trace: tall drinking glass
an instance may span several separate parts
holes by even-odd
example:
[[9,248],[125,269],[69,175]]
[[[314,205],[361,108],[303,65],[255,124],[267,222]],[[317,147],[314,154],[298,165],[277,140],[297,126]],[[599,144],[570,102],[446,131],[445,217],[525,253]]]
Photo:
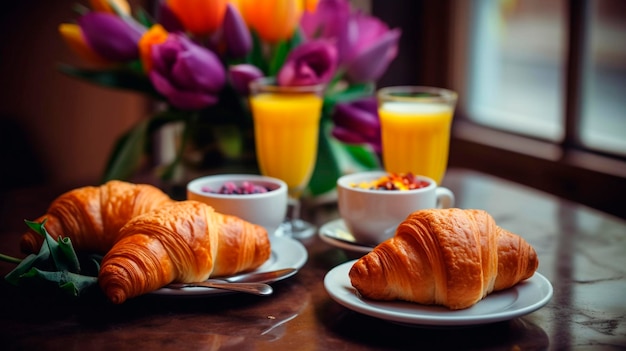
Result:
[[300,218],[300,199],[302,192],[308,184],[315,165],[317,154],[319,127],[323,102],[323,85],[289,87],[276,85],[274,80],[269,78],[262,78],[254,81],[250,84],[250,104],[253,118],[257,160],[262,174],[281,179],[287,184],[290,198],[290,215],[277,232],[277,235],[285,235],[297,238],[305,238],[315,234],[316,227]]
[[380,89],[377,94],[378,102],[378,108],[381,124],[383,164],[386,171],[394,173],[410,173],[430,177],[440,185],[447,167],[451,125],[458,94],[449,90],[431,87],[409,86],[395,86]]

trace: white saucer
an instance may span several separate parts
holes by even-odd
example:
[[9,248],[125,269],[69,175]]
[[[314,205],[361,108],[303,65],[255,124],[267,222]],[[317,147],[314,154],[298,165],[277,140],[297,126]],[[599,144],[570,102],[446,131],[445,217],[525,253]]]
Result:
[[325,287],[330,296],[338,303],[357,312],[397,323],[418,326],[466,326],[492,323],[511,319],[525,315],[535,311],[547,304],[552,297],[553,289],[549,281],[543,276],[537,272],[530,278],[508,289],[491,294],[470,308],[459,310],[452,310],[439,306],[430,306],[400,301],[375,301],[360,297],[352,286],[348,274],[356,259],[342,264],[329,271],[325,277],[324,282]]
[[[251,273],[263,272],[277,270],[287,268],[295,268],[299,270],[306,262],[308,258],[308,254],[306,248],[297,240],[287,237],[279,237],[271,236],[271,256],[264,264]],[[178,296],[182,297],[195,296],[208,296],[230,294],[234,293],[228,290],[200,287],[189,287],[180,289],[162,288],[150,293],[154,295]],[[291,275],[282,279],[293,276]]]
[[363,253],[369,253],[374,248],[370,246],[366,246],[356,243],[355,239],[346,227],[345,222],[341,219],[336,219],[321,226],[319,230],[319,237],[324,241],[329,244],[346,250]]

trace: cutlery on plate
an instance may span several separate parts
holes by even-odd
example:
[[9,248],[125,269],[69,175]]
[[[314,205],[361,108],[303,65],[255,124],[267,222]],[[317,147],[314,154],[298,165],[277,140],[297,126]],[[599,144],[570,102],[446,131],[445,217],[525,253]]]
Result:
[[284,279],[296,274],[298,270],[294,268],[286,268],[273,271],[257,272],[243,274],[229,277],[209,279],[201,282],[185,283],[172,283],[167,285],[166,288],[179,289],[187,287],[205,287],[229,290],[254,294],[259,295],[270,295],[274,290],[267,284],[276,281],[280,279]]
[[[272,271],[258,272],[247,273],[223,278],[216,278],[216,280],[220,280],[225,281],[232,283],[247,283],[251,282],[262,283],[271,283],[281,279],[284,279],[292,276],[296,274],[298,270],[295,268],[286,268]],[[209,279],[210,282],[213,279]]]
[[230,283],[225,281],[211,280],[189,283],[172,283],[165,286],[166,288],[179,289],[190,287],[206,287],[247,293],[264,296],[272,294],[273,290],[270,285],[263,283]]

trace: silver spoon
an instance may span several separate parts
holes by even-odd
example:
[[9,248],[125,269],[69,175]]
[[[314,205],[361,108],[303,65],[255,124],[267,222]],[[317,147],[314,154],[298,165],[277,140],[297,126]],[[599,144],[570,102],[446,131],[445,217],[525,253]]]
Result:
[[270,285],[263,283],[231,283],[224,281],[220,282],[216,280],[188,283],[171,283],[166,286],[166,288],[179,289],[190,287],[204,287],[220,289],[241,292],[264,296],[272,294],[273,290]]
[[247,273],[224,278],[215,278],[217,279],[224,280],[231,283],[248,283],[252,282],[261,283],[270,283],[293,276],[298,270],[295,268],[287,268],[271,271],[259,272]]
[[190,283],[172,283],[166,286],[166,288],[180,289],[186,287],[206,287],[231,290],[236,291],[250,293],[258,295],[268,295],[273,292],[271,286],[266,284],[289,277],[295,274],[298,270],[294,268],[287,268],[273,271],[243,274],[219,279],[208,279],[207,281]]

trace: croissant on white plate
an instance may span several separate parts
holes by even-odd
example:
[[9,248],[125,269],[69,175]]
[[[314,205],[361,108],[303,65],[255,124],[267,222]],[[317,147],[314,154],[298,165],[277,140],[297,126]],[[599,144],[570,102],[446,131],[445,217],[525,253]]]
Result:
[[198,201],[179,201],[133,218],[120,230],[119,239],[103,259],[98,278],[99,284],[107,297],[114,303],[122,303],[127,299],[153,291],[173,282],[195,282],[205,280],[212,276],[217,276],[252,270],[257,268],[269,258],[271,251],[269,237],[264,227],[250,223],[239,218],[215,212],[212,207]]
[[509,288],[533,275],[539,265],[535,249],[521,237],[499,227],[487,212],[480,210],[446,209],[417,210],[398,226],[395,236],[378,245],[369,253],[357,260],[348,273],[351,283],[362,297],[377,300],[402,300],[424,304],[442,305],[454,310],[469,308],[492,292]]

